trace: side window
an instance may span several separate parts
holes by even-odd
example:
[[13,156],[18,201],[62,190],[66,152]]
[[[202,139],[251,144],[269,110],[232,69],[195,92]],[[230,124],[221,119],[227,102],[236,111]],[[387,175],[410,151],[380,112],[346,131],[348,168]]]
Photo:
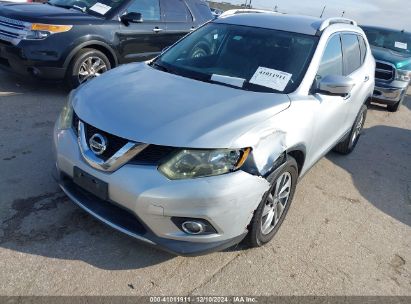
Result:
[[130,12],[141,13],[144,21],[158,21],[161,19],[160,14],[160,7],[159,0],[133,0],[127,9],[127,12],[130,13]]
[[329,40],[323,55],[317,75],[317,80],[321,79],[328,75],[343,75],[343,61],[341,44],[340,35],[335,35]]
[[343,34],[342,37],[343,49],[344,59],[344,63],[345,67],[344,72],[345,75],[349,75],[358,69],[361,65],[361,56],[359,43],[356,34]]
[[165,20],[168,22],[193,22],[191,14],[183,0],[164,0],[163,3],[164,12]]
[[361,64],[363,64],[365,60],[367,52],[367,46],[365,41],[363,37],[359,36],[358,37],[360,46],[361,56]]

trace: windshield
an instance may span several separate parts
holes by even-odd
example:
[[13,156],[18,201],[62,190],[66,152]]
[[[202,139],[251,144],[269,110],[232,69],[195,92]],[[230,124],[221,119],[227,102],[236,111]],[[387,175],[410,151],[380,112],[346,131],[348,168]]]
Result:
[[153,64],[167,71],[191,78],[240,88],[260,92],[276,92],[289,93],[295,90],[302,80],[318,41],[317,37],[313,36],[261,28],[215,23],[209,23],[182,40],[162,55]]
[[48,3],[55,6],[67,8],[72,8],[77,9],[89,14],[99,16],[101,17],[106,15],[110,11],[116,8],[122,4],[125,0],[50,0],[46,3]]
[[390,49],[397,52],[409,55],[411,55],[411,34],[403,32],[391,30],[372,28],[367,28],[363,28],[363,29],[371,45],[384,48]]

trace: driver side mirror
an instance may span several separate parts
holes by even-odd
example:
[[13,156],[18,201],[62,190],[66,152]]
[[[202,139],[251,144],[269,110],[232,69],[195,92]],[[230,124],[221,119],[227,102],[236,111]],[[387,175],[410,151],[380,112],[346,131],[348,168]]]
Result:
[[131,12],[121,16],[120,18],[123,23],[127,26],[131,23],[142,23],[143,21],[142,15],[141,13]]
[[327,95],[333,95],[345,97],[350,94],[355,84],[354,80],[350,78],[345,76],[333,75],[328,75],[319,81],[316,91],[316,93]]

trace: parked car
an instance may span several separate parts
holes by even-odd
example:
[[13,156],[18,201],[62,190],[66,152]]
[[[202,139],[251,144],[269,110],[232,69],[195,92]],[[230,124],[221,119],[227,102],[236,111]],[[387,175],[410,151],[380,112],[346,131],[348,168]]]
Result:
[[398,110],[406,95],[411,78],[411,33],[408,32],[378,27],[362,26],[365,32],[371,45],[373,54],[376,60],[376,85],[373,97],[373,101],[387,105],[388,111],[395,112]]
[[119,64],[150,59],[191,31],[212,18],[208,4],[201,0],[107,0],[95,1],[51,0],[45,4],[5,4],[0,7],[0,65],[23,75],[29,75],[41,78],[65,80],[72,88],[76,86],[103,73]]
[[270,241],[278,230],[289,209],[298,180],[323,156],[332,149],[343,154],[353,151],[361,134],[367,111],[366,103],[373,93],[375,62],[364,34],[354,21],[339,18],[324,20],[308,17],[259,13],[235,15],[216,19],[190,34],[150,62],[125,65],[109,72],[73,91],[55,126],[54,143],[56,162],[55,176],[64,192],[77,204],[89,213],[114,228],[147,243],[180,255],[195,255],[229,247],[246,238],[252,246],[260,246]]

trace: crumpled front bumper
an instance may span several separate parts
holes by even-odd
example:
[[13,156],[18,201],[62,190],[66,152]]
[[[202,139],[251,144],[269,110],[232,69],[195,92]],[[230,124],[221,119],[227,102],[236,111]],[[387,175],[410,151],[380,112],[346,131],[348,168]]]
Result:
[[[91,167],[83,160],[77,144],[77,138],[72,130],[56,131],[54,135],[54,145],[56,161],[56,169],[55,176],[60,186],[72,201],[96,218],[115,229],[146,243],[178,255],[199,255],[228,248],[240,242],[247,233],[247,227],[264,193],[268,190],[269,184],[265,179],[240,171],[234,173],[213,177],[179,181],[172,181],[167,179],[154,167],[148,166],[126,165],[112,173],[102,172]],[[109,184],[109,199],[104,201],[78,186],[73,181],[73,167],[78,167],[93,176]],[[203,219],[209,222],[215,228],[216,233],[204,235],[188,235],[173,223],[172,217]]]

